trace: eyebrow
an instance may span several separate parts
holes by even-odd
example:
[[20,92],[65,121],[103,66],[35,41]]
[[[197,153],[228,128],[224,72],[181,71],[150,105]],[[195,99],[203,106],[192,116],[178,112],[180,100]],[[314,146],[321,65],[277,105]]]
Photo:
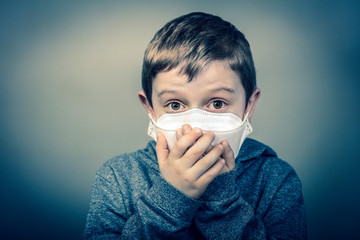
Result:
[[160,96],[167,93],[177,93],[177,91],[171,90],[164,90],[160,91],[161,92],[157,95]]
[[231,93],[235,93],[235,90],[232,88],[224,87],[220,87],[222,88],[218,88],[211,91],[215,92],[222,91],[223,90]]
[[[213,92],[226,91],[231,93],[235,93],[235,90],[232,88],[223,87],[219,88],[211,90],[211,92]],[[158,95],[159,97],[163,95],[163,94],[170,93],[177,93],[177,91],[173,90],[162,90]]]

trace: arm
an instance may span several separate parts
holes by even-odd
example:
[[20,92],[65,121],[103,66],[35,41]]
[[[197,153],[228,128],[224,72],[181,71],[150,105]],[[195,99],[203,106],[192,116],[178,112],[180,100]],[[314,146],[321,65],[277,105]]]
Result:
[[[98,174],[95,181],[85,233],[85,238],[115,238],[121,236],[126,239],[131,238],[148,238],[157,239],[168,236],[178,237],[195,234],[189,230],[194,216],[200,206],[200,202],[196,200],[205,190],[207,186],[223,168],[225,161],[218,158],[222,153],[223,147],[219,145],[213,148],[202,159],[198,160],[208,147],[214,138],[212,133],[203,134],[200,129],[190,130],[177,142],[171,152],[168,151],[166,140],[164,136],[159,133],[156,149],[161,175],[149,190],[135,193],[133,188],[141,184],[146,179],[140,179],[131,186],[126,182],[133,177],[131,175],[123,176],[127,171],[121,172],[122,176],[117,176],[109,165],[103,174]],[[140,195],[137,202],[133,204],[129,203],[134,195]]]
[[[176,233],[176,236],[183,236],[188,234],[188,227],[191,223],[194,214],[197,210],[200,203],[186,196],[171,186],[159,176],[149,187],[142,187],[142,190],[134,191],[134,187],[139,186],[136,179],[132,185],[128,184],[135,178],[128,179],[135,174],[132,172],[116,172],[111,164],[106,164],[102,169],[97,172],[94,183],[91,197],[89,213],[87,217],[86,228],[84,232],[84,239],[161,239],[166,238],[166,233]],[[124,162],[122,158],[119,162]],[[125,165],[129,165],[125,161]]]
[[268,208],[268,210],[263,219],[268,235],[269,239],[306,239],[307,235],[306,232],[306,222],[305,209],[302,191],[302,185],[298,177],[293,169],[291,169],[280,184]]
[[[306,230],[304,204],[301,191],[301,183],[293,169],[288,169],[289,171],[281,173],[281,176],[277,176],[273,182],[268,182],[258,199],[256,204],[252,204],[246,201],[241,195],[239,188],[236,188],[235,177],[235,171],[219,176],[211,183],[201,199],[199,199],[204,201],[204,207],[202,207],[196,217],[196,223],[199,229],[202,229],[202,233],[206,237],[230,239],[306,239]],[[267,181],[265,176],[264,181]]]
[[126,191],[120,192],[124,188],[117,184],[116,178],[112,175],[104,176],[97,174],[94,185],[90,204],[90,208],[84,234],[84,239],[166,239],[168,235],[180,237],[189,235],[188,228],[191,224],[194,215],[198,208],[200,203],[189,198],[174,188],[161,178],[158,179],[150,189],[141,196],[132,211],[128,202],[129,198],[124,195]]

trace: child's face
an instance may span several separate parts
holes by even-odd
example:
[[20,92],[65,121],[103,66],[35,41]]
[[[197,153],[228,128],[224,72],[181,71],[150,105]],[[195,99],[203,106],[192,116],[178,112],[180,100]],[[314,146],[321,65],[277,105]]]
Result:
[[251,119],[256,103],[260,95],[260,90],[256,89],[250,98],[246,107],[245,91],[239,77],[229,66],[227,62],[218,61],[214,61],[205,66],[199,74],[189,82],[188,77],[184,74],[179,75],[180,66],[169,71],[165,72],[161,72],[157,74],[153,82],[152,93],[152,99],[153,107],[151,107],[143,91],[139,91],[139,96],[142,103],[155,121],[162,115],[166,113],[173,113],[185,111],[196,108],[212,112],[229,112],[234,114],[243,119],[245,113],[249,112],[249,119]]

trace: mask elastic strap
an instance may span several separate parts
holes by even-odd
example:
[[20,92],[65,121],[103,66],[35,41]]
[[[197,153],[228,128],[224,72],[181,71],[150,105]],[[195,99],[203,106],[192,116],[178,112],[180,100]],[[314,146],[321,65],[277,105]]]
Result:
[[248,111],[245,115],[244,119],[243,117],[243,122],[247,121],[247,120],[249,113]]
[[157,141],[156,130],[157,128],[155,122],[149,113],[150,123],[149,121],[148,132],[147,130],[148,135],[154,139],[156,141]]

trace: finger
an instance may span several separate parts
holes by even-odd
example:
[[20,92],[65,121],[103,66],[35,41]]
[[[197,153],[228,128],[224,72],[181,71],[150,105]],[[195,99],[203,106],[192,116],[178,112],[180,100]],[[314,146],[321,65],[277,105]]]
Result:
[[176,137],[178,141],[183,135],[184,135],[190,132],[191,132],[192,128],[189,124],[184,124],[182,127],[182,128],[177,129],[176,132]]
[[170,153],[172,159],[180,159],[189,148],[191,146],[195,143],[198,138],[202,136],[202,130],[199,128],[194,128],[187,134],[181,137],[175,144]]
[[188,124],[184,124],[182,127],[182,134],[184,135],[189,133],[190,131],[191,133],[192,127]]
[[195,164],[196,161],[202,157],[202,156],[209,147],[214,139],[215,138],[215,134],[214,133],[209,131],[204,134],[198,139],[194,145],[190,147],[188,151],[184,154],[184,160],[186,160],[186,163],[188,167],[190,167]]
[[225,165],[225,160],[221,158],[219,159],[218,159],[214,165],[203,174],[200,177],[197,181],[197,185],[198,184],[202,186],[204,185],[206,186],[212,182],[214,178],[218,176],[224,167]]
[[224,149],[223,145],[219,144],[218,144],[208,153],[203,157],[196,162],[189,171],[191,172],[196,179],[198,179],[214,165],[220,158],[224,150]]
[[158,159],[159,167],[161,168],[166,161],[168,157],[169,153],[169,152],[166,139],[164,135],[160,132],[158,132],[157,135],[156,152],[157,157]]
[[234,153],[229,144],[226,140],[225,140],[221,142],[221,144],[224,148],[223,154],[221,156],[225,161],[226,166],[230,169],[228,170],[233,170],[235,168],[235,164]]
[[211,144],[210,144],[208,148],[206,149],[204,154],[206,154],[210,152],[215,146]]
[[182,130],[182,129],[183,128],[180,128],[176,130],[176,137],[178,141],[183,135]]

